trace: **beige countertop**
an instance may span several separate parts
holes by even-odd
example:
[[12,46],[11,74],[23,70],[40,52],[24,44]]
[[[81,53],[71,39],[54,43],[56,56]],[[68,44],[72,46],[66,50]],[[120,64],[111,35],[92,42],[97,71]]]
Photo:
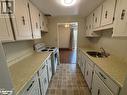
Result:
[[94,49],[94,51],[97,49],[89,48],[80,48],[80,50],[90,58],[95,64],[96,65],[101,69],[113,80],[115,81],[113,82],[115,82],[121,87],[123,87],[124,82],[127,75],[127,63],[122,61],[123,60],[113,55],[111,55],[107,58],[97,58],[89,56],[86,52],[87,51],[93,51]]
[[45,64],[43,64],[46,59],[51,55],[51,52],[43,52],[41,53],[34,53],[21,61],[15,64],[10,67],[9,68],[12,80],[14,87],[14,91],[15,89],[16,94],[20,92],[24,87],[26,84],[33,76],[39,69],[40,67],[44,65]]

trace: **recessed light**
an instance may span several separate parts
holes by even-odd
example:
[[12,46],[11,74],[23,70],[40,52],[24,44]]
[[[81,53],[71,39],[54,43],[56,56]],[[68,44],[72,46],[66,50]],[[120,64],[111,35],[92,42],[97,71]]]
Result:
[[75,4],[76,0],[62,0],[62,4],[65,6],[71,6]]

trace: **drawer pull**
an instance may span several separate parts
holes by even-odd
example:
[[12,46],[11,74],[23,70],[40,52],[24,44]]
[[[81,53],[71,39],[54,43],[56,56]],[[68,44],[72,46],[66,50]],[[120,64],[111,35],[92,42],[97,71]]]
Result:
[[28,88],[27,87],[27,91],[29,91],[33,85],[34,83],[34,81],[32,81],[32,82]]
[[99,72],[99,73],[104,80],[106,80],[106,78],[103,74]]
[[98,94],[96,95],[100,95],[100,89],[98,89]]
[[43,70],[45,68],[45,64],[42,68]]

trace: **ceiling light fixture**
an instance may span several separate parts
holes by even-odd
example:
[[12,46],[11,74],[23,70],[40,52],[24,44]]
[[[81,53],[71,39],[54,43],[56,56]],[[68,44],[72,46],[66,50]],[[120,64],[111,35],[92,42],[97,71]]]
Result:
[[62,0],[62,4],[65,6],[71,6],[75,4],[76,0]]

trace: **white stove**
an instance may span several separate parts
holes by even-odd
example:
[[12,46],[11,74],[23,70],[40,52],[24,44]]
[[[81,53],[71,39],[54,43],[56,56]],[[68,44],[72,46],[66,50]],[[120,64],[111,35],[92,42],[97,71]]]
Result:
[[47,46],[43,43],[38,43],[34,45],[35,51],[39,52],[48,51],[54,51],[58,48],[54,47],[51,47]]
[[47,46],[43,43],[38,43],[34,45],[34,48],[36,52],[53,52],[52,55],[52,68],[53,72],[52,70],[53,74],[55,74],[57,66],[59,63],[59,49],[55,47],[51,47]]

